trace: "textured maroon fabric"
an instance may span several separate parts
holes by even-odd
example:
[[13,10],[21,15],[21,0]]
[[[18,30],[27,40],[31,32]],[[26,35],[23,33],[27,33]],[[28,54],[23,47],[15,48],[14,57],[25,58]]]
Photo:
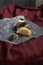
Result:
[[[20,45],[16,45],[18,46],[12,44],[0,41],[0,65],[2,64],[3,65],[3,63],[6,65],[26,65],[24,64],[28,65],[30,61],[31,62],[41,62],[42,61],[43,63],[43,36],[40,37],[36,39],[32,39],[22,43]],[[14,17],[19,15],[23,15],[30,20],[42,27],[43,27],[43,5],[40,6],[36,8],[32,8],[28,7],[29,8],[18,6],[13,4],[13,5],[2,7],[4,8],[0,9],[0,19],[5,18],[9,18]]]

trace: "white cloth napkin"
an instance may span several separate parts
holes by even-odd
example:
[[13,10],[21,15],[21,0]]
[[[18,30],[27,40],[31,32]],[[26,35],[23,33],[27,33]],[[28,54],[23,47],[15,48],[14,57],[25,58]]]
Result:
[[[37,38],[43,35],[43,27],[41,27],[31,21],[27,20],[24,16],[15,16],[17,17],[9,18],[5,18],[0,20],[0,40],[3,41],[8,42],[12,44],[16,44],[14,45],[20,44],[25,41],[29,40],[33,38]],[[13,42],[9,41],[8,40],[9,35],[13,32],[12,29],[12,25],[16,23],[18,19],[19,21],[20,18],[24,19],[30,27],[32,31],[32,35],[28,37],[24,36],[20,37],[18,40]]]

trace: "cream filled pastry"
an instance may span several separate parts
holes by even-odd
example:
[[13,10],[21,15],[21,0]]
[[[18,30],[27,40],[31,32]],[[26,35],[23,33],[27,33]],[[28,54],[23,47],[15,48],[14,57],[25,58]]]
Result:
[[32,34],[31,30],[25,27],[22,27],[16,30],[18,31],[16,33],[23,35],[31,36],[30,35]]

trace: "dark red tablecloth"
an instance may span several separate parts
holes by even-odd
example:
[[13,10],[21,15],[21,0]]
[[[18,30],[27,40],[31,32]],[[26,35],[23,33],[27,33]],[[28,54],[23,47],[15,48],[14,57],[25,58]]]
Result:
[[[43,61],[43,36],[40,37],[36,39],[32,39],[22,43],[20,45],[16,45],[18,46],[12,44],[0,41],[0,65],[28,65],[32,63],[36,63],[34,64],[38,63],[42,63]],[[19,6],[12,4],[14,5],[6,6],[0,9],[0,19],[5,18],[9,18],[14,17],[19,15],[23,15],[30,20],[42,27],[43,27],[43,5],[40,6],[36,8],[34,7],[35,8],[31,7],[32,8],[28,7],[23,7]]]

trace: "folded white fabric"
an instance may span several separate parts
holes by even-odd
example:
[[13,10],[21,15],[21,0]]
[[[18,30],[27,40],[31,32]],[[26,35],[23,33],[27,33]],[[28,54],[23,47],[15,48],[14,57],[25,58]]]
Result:
[[[9,18],[5,18],[0,20],[0,40],[3,41],[8,42],[12,44],[15,44],[16,45],[28,40],[33,38],[37,38],[43,35],[43,27],[41,27],[29,20],[28,20],[23,16],[15,16],[17,17]],[[12,29],[12,25],[16,23],[20,18],[24,19],[27,23],[28,24],[29,24],[32,31],[32,35],[27,37],[25,36],[20,37],[17,41],[14,41],[12,42],[8,40],[9,35],[13,32]]]

